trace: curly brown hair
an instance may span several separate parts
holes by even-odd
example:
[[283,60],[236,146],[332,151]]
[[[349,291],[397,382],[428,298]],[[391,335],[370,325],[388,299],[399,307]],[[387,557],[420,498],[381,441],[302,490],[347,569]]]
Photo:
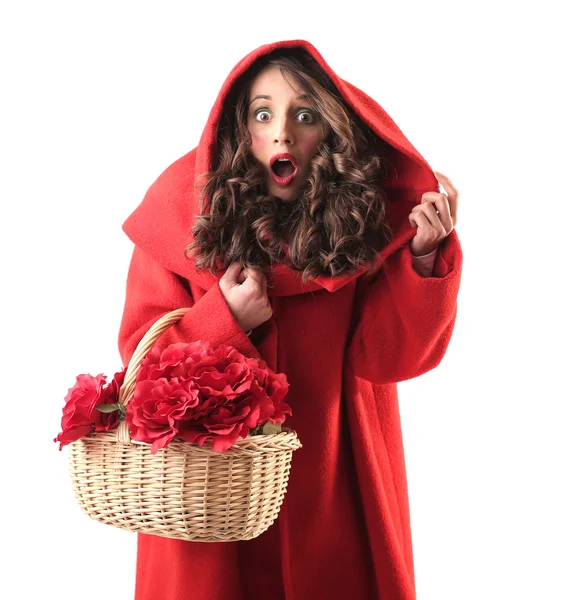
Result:
[[[192,251],[197,270],[223,270],[234,261],[240,261],[243,267],[265,267],[282,261],[293,270],[302,271],[303,282],[321,275],[333,276],[351,273],[370,262],[370,274],[374,269],[374,259],[393,235],[385,218],[386,194],[380,184],[387,175],[387,160],[379,155],[380,140],[346,103],[331,80],[313,57],[301,48],[277,50],[261,58],[239,78],[226,98],[217,131],[217,150],[212,170],[199,176],[205,179],[200,195],[200,212],[192,228],[193,241],[185,250],[185,255]],[[267,193],[264,168],[251,153],[251,138],[247,125],[249,98],[252,83],[257,74],[267,65],[275,65],[292,85],[302,88],[321,115],[324,128],[323,138],[312,160],[310,171],[294,202],[287,202]]]

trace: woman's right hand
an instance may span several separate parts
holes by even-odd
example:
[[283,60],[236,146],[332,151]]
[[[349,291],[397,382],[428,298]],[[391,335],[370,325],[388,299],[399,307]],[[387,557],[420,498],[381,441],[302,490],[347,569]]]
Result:
[[266,277],[259,268],[251,268],[241,269],[241,264],[236,261],[229,266],[219,282],[220,289],[234,317],[244,331],[252,330],[271,318],[273,311],[267,295],[267,286]]

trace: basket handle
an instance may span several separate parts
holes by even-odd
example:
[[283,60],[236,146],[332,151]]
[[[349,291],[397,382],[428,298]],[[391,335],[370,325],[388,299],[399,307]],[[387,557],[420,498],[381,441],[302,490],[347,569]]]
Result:
[[[134,394],[136,376],[143,360],[161,334],[172,325],[180,321],[189,309],[188,307],[183,307],[172,311],[164,315],[155,322],[145,334],[138,344],[129,362],[123,383],[119,391],[118,402],[126,406],[132,398]],[[119,423],[117,431],[117,441],[124,444],[128,444],[132,442],[126,421]]]

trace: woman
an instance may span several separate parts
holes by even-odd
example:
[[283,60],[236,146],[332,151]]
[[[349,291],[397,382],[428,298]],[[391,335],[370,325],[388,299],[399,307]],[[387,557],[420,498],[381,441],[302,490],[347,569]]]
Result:
[[291,387],[287,399],[294,413],[285,423],[297,432],[304,447],[295,452],[287,492],[277,522],[255,540],[234,543],[195,543],[138,534],[136,598],[140,600],[295,598],[413,599],[415,590],[408,498],[396,383],[423,374],[441,362],[453,330],[462,260],[455,224],[458,194],[446,177],[438,176],[448,195],[437,192],[437,179],[423,158],[376,102],[336,75],[313,46],[302,39],[263,45],[238,62],[221,88],[198,146],[164,171],[123,227],[135,245],[129,272],[119,346],[125,365],[148,327],[166,312],[184,306],[191,307],[182,320],[163,334],[156,345],[200,339],[234,346],[246,355],[262,357],[273,370],[286,373]]

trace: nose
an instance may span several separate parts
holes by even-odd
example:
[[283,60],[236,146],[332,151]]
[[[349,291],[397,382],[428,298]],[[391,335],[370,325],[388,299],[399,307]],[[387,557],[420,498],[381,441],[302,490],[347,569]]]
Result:
[[275,120],[276,127],[274,135],[274,144],[285,144],[290,145],[295,143],[295,139],[293,133],[291,121],[287,117],[283,117],[285,118]]

